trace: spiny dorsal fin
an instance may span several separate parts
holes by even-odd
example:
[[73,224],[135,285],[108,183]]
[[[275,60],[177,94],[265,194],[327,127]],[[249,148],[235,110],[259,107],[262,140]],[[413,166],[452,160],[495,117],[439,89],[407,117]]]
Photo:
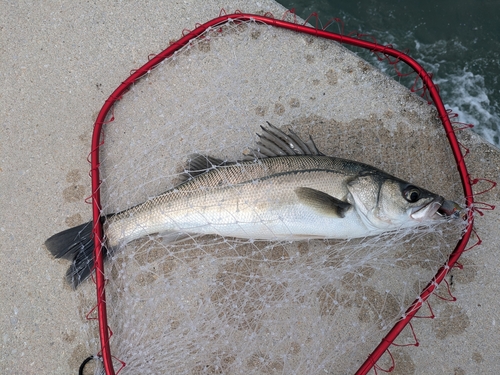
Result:
[[225,166],[234,164],[234,162],[230,162],[209,156],[200,154],[193,154],[190,155],[183,172],[180,176],[180,183],[184,182],[190,179],[206,172],[210,170],[221,166]]
[[298,187],[294,191],[302,203],[309,206],[319,212],[331,216],[335,216],[340,218],[344,218],[347,211],[351,208],[351,204],[340,200],[328,194],[318,190],[306,187]]
[[[245,156],[244,160],[249,160],[262,159],[271,157],[305,155],[316,155],[320,156],[324,155],[317,148],[311,136],[308,141],[303,141],[296,133],[291,130],[286,134],[267,121],[267,127],[261,125],[262,134],[257,134],[259,139],[256,143],[257,148],[249,151]],[[205,155],[199,154],[191,154],[178,182],[181,183],[215,168],[222,166],[227,166],[236,164],[236,162],[231,162]]]
[[[262,159],[263,158],[283,156],[308,155],[324,155],[317,148],[311,136],[309,140],[304,142],[298,135],[291,130],[289,130],[290,134],[286,134],[282,131],[268,122],[267,121],[268,127],[261,126],[262,134],[257,134],[260,139],[256,142],[257,148],[249,152],[253,154],[254,158]],[[249,155],[244,155],[248,158]]]

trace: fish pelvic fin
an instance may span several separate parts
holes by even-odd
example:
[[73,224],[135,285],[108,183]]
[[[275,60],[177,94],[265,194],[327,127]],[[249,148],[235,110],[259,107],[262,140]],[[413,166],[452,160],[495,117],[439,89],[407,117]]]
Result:
[[[94,258],[93,222],[91,221],[72,228],[67,229],[52,236],[45,241],[45,245],[49,252],[56,258],[61,258],[71,260],[72,262],[66,274],[66,280],[74,290],[91,275],[95,265]],[[106,257],[107,251],[103,246],[103,256]]]
[[294,190],[297,196],[302,203],[325,215],[341,218],[345,217],[346,213],[352,206],[352,205],[323,192],[312,188],[304,187],[299,187]]

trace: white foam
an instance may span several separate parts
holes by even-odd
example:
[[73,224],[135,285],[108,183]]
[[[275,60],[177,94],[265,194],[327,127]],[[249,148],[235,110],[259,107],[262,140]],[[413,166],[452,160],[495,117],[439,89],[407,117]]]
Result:
[[[491,97],[492,91],[487,85],[484,76],[472,72],[465,66],[458,64],[468,64],[464,61],[450,61],[448,55],[466,51],[467,49],[457,38],[449,41],[439,40],[430,44],[421,43],[414,38],[415,48],[415,54],[411,53],[424,67],[427,71],[434,74],[434,82],[440,87],[440,94],[445,105],[459,115],[458,121],[474,125],[473,130],[493,145],[500,146],[500,130],[497,126],[500,122],[500,115]],[[471,61],[469,65],[475,65],[475,61]],[[407,37],[413,38],[412,32]]]
[[461,122],[474,125],[474,129],[489,142],[497,146],[500,146],[500,133],[497,124],[500,124],[500,114],[496,112],[494,107],[491,102],[488,90],[485,84],[484,77],[473,73],[463,68],[461,72],[453,73],[448,74],[445,78],[436,79],[434,82],[440,86],[440,92],[447,107],[448,107],[458,114],[458,121]]

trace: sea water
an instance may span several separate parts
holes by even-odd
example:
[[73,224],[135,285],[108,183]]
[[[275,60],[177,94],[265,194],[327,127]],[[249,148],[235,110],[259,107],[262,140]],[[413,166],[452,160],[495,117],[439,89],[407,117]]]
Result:
[[[459,115],[458,121],[474,125],[473,130],[495,146],[500,147],[500,1],[440,0],[405,1],[401,0],[277,0],[288,9],[294,8],[297,14],[305,19],[313,12],[318,13],[320,21],[324,25],[333,18],[339,18],[344,22],[344,34],[354,31],[373,35],[380,44],[390,44],[395,48],[402,50],[409,49],[409,55],[416,59],[428,72],[433,73],[434,81],[438,86],[445,106]],[[392,68],[378,61],[371,53],[362,52],[358,48],[357,53],[389,74],[394,75]],[[339,32],[340,25],[334,24],[326,30]],[[315,24],[316,19],[310,19],[310,23]]]

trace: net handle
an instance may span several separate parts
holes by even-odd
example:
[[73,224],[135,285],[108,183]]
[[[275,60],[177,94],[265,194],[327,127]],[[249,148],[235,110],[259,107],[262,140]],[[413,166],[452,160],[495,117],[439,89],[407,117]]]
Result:
[[[408,65],[419,75],[428,91],[438,112],[453,153],[461,180],[467,207],[471,208],[473,203],[473,196],[472,189],[463,155],[447,112],[437,90],[429,74],[413,59],[406,54],[391,47],[335,33],[265,16],[241,13],[236,13],[220,16],[198,26],[150,60],[140,68],[134,72],[123,82],[117,88],[104,103],[94,124],[90,157],[91,164],[92,202],[94,230],[97,305],[102,358],[104,369],[107,375],[115,375],[109,343],[110,336],[107,321],[107,316],[105,290],[105,281],[102,252],[103,231],[100,219],[101,207],[100,197],[99,154],[102,130],[112,106],[118,101],[131,85],[165,59],[211,28],[219,27],[229,22],[236,22],[257,21],[268,25],[335,41],[344,44],[348,44],[395,57]],[[410,306],[403,317],[384,338],[358,370],[355,375],[365,375],[375,364],[417,312],[425,301],[444,278],[447,272],[455,263],[463,252],[472,232],[473,218],[470,214],[467,229],[450,256],[446,265],[442,266],[432,280],[417,299]]]

